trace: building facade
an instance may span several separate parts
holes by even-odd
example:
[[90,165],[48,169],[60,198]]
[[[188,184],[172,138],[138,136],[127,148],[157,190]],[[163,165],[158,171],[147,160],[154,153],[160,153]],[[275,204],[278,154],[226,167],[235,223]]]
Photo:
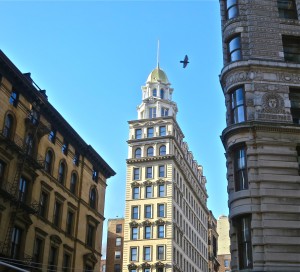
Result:
[[106,185],[106,180],[115,174],[111,168],[93,148],[85,142],[48,101],[45,92],[38,87],[31,78],[29,74],[22,74],[14,64],[0,51],[0,164],[0,259],[17,266],[21,266],[27,270],[46,271],[71,271],[78,268],[84,271],[100,270],[102,231],[104,216],[104,205]]
[[300,271],[299,227],[300,223],[300,166],[300,77],[300,33],[299,20],[300,0],[220,0],[224,63],[220,76],[220,81],[225,98],[227,113],[226,117],[227,125],[221,136],[226,153],[226,160],[228,184],[231,251],[231,271]]
[[222,215],[218,218],[217,223],[218,243],[218,253],[217,257],[220,264],[219,272],[227,272],[231,271],[230,264],[231,259],[230,250],[229,226],[229,221],[227,216]]
[[173,90],[164,71],[157,66],[147,78],[146,85],[142,87],[142,102],[138,108],[138,119],[129,121],[129,132],[126,189],[126,197],[124,237],[123,271],[138,272],[170,272],[180,271],[193,272],[208,271],[208,217],[206,183],[202,168],[194,159],[184,139],[184,135],[176,121],[177,107],[176,103],[172,101]]
[[217,258],[218,250],[218,236],[219,236],[217,232],[217,221],[212,212],[212,211],[209,212],[208,223],[208,257],[209,255],[208,270],[210,272],[218,272],[219,270],[220,264]]
[[123,256],[124,234],[124,219],[122,218],[117,218],[115,219],[109,219],[108,222],[107,244],[106,257],[106,271],[109,272],[109,271],[114,272],[121,272],[122,270]]

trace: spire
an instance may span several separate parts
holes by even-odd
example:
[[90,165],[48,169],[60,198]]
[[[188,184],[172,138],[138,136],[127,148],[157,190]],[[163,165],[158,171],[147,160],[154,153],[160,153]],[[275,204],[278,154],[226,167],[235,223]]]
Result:
[[158,39],[157,52],[157,67],[159,70],[159,41]]

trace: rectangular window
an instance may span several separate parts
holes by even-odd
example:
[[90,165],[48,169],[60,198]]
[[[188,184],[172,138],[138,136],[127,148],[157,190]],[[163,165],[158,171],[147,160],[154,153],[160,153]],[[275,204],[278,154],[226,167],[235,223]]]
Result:
[[43,261],[44,244],[44,240],[38,237],[36,237],[34,246],[33,257],[33,262],[37,264],[36,268],[37,267],[41,267],[42,259]]
[[137,206],[132,206],[132,219],[139,219],[139,207]]
[[62,146],[62,153],[65,155],[69,154],[68,153],[68,142],[64,141],[63,145]]
[[159,135],[162,136],[166,136],[166,126],[160,126],[159,129]]
[[295,0],[277,0],[278,9],[279,13],[279,17],[281,18],[292,19],[298,19],[298,16],[296,7]]
[[115,251],[115,259],[117,260],[121,259],[121,251]]
[[238,244],[238,248],[239,266],[240,269],[248,269],[253,267],[252,253],[251,232],[251,216],[249,215],[245,215],[235,219]]
[[297,150],[297,154],[298,168],[298,173],[300,176],[300,146],[299,146],[295,149]]
[[228,20],[234,18],[238,16],[238,11],[237,0],[226,0],[226,12],[227,18]]
[[53,223],[56,227],[60,227],[61,215],[62,206],[60,202],[59,201],[55,201],[54,210],[53,219]]
[[146,186],[145,189],[145,198],[152,198],[152,186]]
[[164,233],[165,229],[164,225],[158,225],[157,228],[157,237],[160,238],[164,238],[165,234]]
[[158,204],[158,217],[165,217],[165,205],[163,204]]
[[9,102],[11,104],[15,107],[17,107],[19,99],[19,93],[13,90],[10,97]]
[[167,108],[162,107],[161,110],[161,116],[164,117],[168,116],[169,114],[169,109]]
[[148,129],[147,127],[147,137],[150,138],[154,136],[154,128],[153,127],[149,127]]
[[160,245],[158,246],[157,247],[157,259],[159,260],[163,260],[165,259],[164,246]]
[[27,191],[28,183],[28,182],[22,175],[19,182],[19,200],[22,202],[26,202]]
[[51,245],[49,254],[48,269],[51,271],[57,271],[57,266],[56,268],[57,264],[58,250],[56,247],[52,246]]
[[142,129],[135,129],[135,139],[141,139],[142,137]]
[[160,165],[159,168],[159,177],[165,177],[165,166],[164,165]]
[[74,212],[73,212],[69,210],[67,214],[66,227],[66,232],[68,235],[72,235],[73,233],[74,217]]
[[156,118],[156,108],[155,107],[151,107],[150,109],[149,107],[149,118]]
[[138,238],[138,227],[132,227],[131,230],[131,240],[137,240]]
[[138,261],[137,248],[138,247],[131,247],[130,250],[130,261]]
[[225,267],[229,267],[229,260],[225,259],[227,260],[224,260],[224,265]]
[[230,96],[231,98],[231,123],[233,124],[243,122],[245,121],[244,101],[244,89],[241,87],[239,87],[232,92]]
[[135,180],[139,180],[140,178],[140,169],[138,168],[133,168],[133,179]]
[[227,42],[228,52],[228,61],[231,62],[235,61],[240,60],[242,59],[241,48],[241,40],[240,36],[236,36],[229,40],[228,44]]
[[158,196],[160,197],[164,197],[165,195],[165,185],[163,184],[159,184],[158,187]]
[[146,261],[151,261],[151,248],[147,246],[143,248],[144,252],[143,253],[143,259]]
[[2,161],[0,159],[0,185],[2,181],[3,183],[4,178],[4,174],[6,166],[6,164]]
[[242,147],[236,148],[234,151],[234,172],[235,190],[238,191],[248,189],[247,169],[246,162],[246,149],[243,145]]
[[144,229],[144,239],[151,239],[151,226],[145,226]]
[[89,247],[93,247],[94,246],[95,234],[95,227],[93,225],[89,224],[87,226],[87,236],[86,243]]
[[121,272],[121,268],[120,264],[115,264],[114,267],[114,272]]
[[117,224],[116,227],[116,233],[122,233],[122,224]]
[[289,93],[289,97],[291,104],[291,113],[293,121],[293,123],[300,125],[300,89],[294,88],[290,88]]
[[300,37],[292,36],[284,36],[283,34],[282,38],[284,55],[285,62],[300,63]]
[[11,241],[11,252],[10,257],[13,259],[18,259],[20,258],[20,254],[21,244],[23,232],[21,228],[15,226],[13,229]]
[[132,190],[132,198],[135,199],[139,199],[140,197],[140,192],[139,187],[133,187]]
[[145,216],[143,217],[148,218],[152,218],[152,206],[150,205],[145,205]]
[[115,246],[116,245],[117,246],[121,246],[122,242],[122,238],[121,237],[117,237],[116,240]]
[[153,178],[153,174],[152,167],[146,167],[146,178]]
[[67,272],[71,271],[71,255],[65,252],[63,256],[63,265],[62,270],[63,272]]
[[53,143],[55,143],[56,135],[56,130],[52,129],[49,134],[48,137],[49,141]]
[[48,209],[48,193],[47,193],[43,191],[41,193],[40,200],[39,211],[39,215],[45,218],[47,217]]
[[93,167],[92,176],[92,180],[96,182],[97,184],[98,180],[98,174],[99,176],[98,171],[95,167]]

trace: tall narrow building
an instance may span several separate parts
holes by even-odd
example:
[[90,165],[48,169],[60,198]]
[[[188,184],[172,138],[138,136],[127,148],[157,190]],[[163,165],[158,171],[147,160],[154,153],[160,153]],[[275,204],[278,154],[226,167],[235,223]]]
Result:
[[229,204],[231,251],[231,270],[236,271],[300,271],[300,175],[300,35],[299,19],[300,0],[220,0],[223,43],[224,66],[219,77],[225,98],[227,113],[227,126],[224,130],[221,137],[226,151]]
[[157,66],[148,76],[146,83],[142,88],[142,103],[137,107],[138,119],[129,121],[129,132],[126,189],[126,200],[124,234],[123,271],[138,272],[208,271],[208,217],[206,183],[202,168],[194,159],[189,149],[179,125],[176,120],[177,106],[172,100],[173,90],[165,72]]

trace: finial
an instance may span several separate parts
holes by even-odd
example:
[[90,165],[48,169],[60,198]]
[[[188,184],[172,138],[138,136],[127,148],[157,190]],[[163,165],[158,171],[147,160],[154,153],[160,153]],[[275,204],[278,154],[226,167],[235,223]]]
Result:
[[157,68],[159,68],[159,41],[158,39],[157,52]]

